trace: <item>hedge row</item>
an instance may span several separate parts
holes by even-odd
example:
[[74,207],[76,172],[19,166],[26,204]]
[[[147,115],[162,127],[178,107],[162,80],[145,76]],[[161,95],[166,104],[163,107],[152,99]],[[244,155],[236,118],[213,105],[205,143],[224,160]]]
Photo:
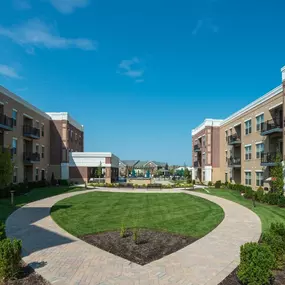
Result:
[[285,225],[281,223],[272,223],[269,231],[263,234],[260,244],[251,242],[241,246],[240,260],[240,264],[237,273],[239,280],[245,285],[260,285],[271,284],[273,280],[273,270],[282,268],[284,266],[285,248]]
[[90,185],[94,187],[100,187],[119,188],[136,188],[140,189],[151,188],[163,189],[182,188],[189,188],[193,187],[193,184],[183,183],[171,184],[167,185],[159,184],[160,183],[152,184],[144,184],[140,185],[131,183],[91,183]]

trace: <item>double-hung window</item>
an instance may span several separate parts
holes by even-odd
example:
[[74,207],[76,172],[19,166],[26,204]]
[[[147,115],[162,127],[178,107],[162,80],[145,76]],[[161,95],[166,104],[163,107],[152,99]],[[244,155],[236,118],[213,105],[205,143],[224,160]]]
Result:
[[251,133],[252,131],[251,122],[251,118],[249,121],[248,119],[245,123],[245,135],[247,135]]
[[245,146],[245,160],[250,160],[251,159],[252,149],[251,145],[247,146]]
[[261,127],[264,122],[264,114],[262,114],[256,117],[256,131],[261,131]]
[[256,186],[263,186],[264,179],[263,181],[264,178],[263,177],[263,172],[259,171],[257,172],[256,173]]
[[245,172],[245,185],[251,185],[251,172]]
[[263,143],[259,143],[257,144],[256,145],[256,157],[257,159],[261,158],[261,155],[264,151],[264,145]]

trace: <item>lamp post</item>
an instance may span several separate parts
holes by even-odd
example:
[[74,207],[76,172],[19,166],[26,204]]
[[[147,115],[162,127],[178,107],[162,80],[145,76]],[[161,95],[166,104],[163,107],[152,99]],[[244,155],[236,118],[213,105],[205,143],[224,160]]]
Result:
[[14,205],[14,195],[15,191],[13,190],[10,191],[11,195],[11,205]]

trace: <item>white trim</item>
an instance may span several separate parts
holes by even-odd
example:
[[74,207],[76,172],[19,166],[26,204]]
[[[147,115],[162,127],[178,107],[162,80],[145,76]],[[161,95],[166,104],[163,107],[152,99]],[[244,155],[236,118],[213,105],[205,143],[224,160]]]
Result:
[[255,142],[255,145],[260,144],[264,144],[264,142],[262,141],[258,141],[260,142]]
[[63,120],[67,121],[76,128],[82,132],[84,131],[84,126],[80,124],[72,118],[69,114],[70,113],[64,112],[47,112],[46,114],[50,116],[51,119],[57,121],[57,120],[61,121]]
[[23,113],[23,116],[33,120],[33,117],[30,116],[25,113]]
[[249,119],[244,120],[244,124],[245,123],[249,121],[252,120],[251,116]]
[[4,103],[0,101],[0,105],[4,105]]
[[244,172],[252,172],[252,170],[244,170]]
[[255,118],[260,116],[265,114],[264,113],[263,111],[262,113],[260,113],[256,115],[255,114]]
[[45,145],[40,145],[43,147],[45,147]]
[[199,126],[192,130],[192,136],[196,135],[197,134],[208,126],[213,127],[219,127],[223,121],[224,120],[209,119],[205,119]]
[[13,107],[12,111],[18,112],[18,110],[14,108]]
[[29,103],[20,97],[11,92],[2,86],[0,86],[0,93],[1,93],[8,97],[12,99],[29,109],[39,114],[47,119],[51,119],[50,118],[47,114]]
[[285,79],[285,66],[281,68],[282,77],[282,81],[284,81]]
[[[234,119],[238,117],[259,105],[273,97],[277,95],[283,91],[283,89],[282,85],[280,85],[270,91],[264,95],[246,106],[233,114],[224,120],[221,125],[222,126],[228,123]],[[283,72],[285,73],[285,71]],[[285,76],[285,74],[283,75]]]
[[12,137],[12,140],[18,140],[18,138],[14,137]]
[[283,102],[279,102],[281,103],[278,103],[275,105],[269,108],[268,110],[270,110],[274,109],[279,106],[283,105]]
[[238,126],[242,124],[242,122],[240,122],[236,124],[232,127],[234,127]]
[[248,145],[244,145],[244,147],[252,146],[252,144],[246,144]]
[[264,173],[264,171],[262,170],[255,170],[255,172],[260,172]]

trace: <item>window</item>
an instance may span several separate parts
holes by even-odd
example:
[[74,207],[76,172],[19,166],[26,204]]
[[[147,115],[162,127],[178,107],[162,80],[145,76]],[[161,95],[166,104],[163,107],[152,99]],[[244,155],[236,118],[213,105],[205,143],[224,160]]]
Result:
[[264,151],[264,144],[263,143],[259,143],[257,144],[256,145],[256,156],[257,160],[259,158],[261,158],[261,153],[265,152]]
[[13,174],[13,183],[17,183],[18,181],[18,176],[17,178],[18,174],[17,176],[18,172],[17,174],[18,170],[18,168],[16,167],[14,167]]
[[77,133],[75,133],[75,141],[77,141]]
[[39,179],[39,170],[40,169],[36,168],[35,173],[35,180],[38,181]]
[[228,131],[225,131],[225,138],[227,142],[228,140]]
[[202,162],[204,166],[206,163],[206,155],[204,152],[202,156]]
[[263,186],[263,181],[264,183],[263,176],[263,172],[259,171],[257,172],[256,173],[256,186]]
[[13,125],[16,126],[17,124],[17,110],[13,109],[12,111]]
[[70,137],[72,142],[73,140],[73,131],[72,129],[70,133],[71,134]]
[[39,153],[39,145],[37,143],[36,148],[36,153]]
[[251,145],[247,146],[245,148],[245,160],[250,160],[251,159],[251,155],[252,149]]
[[256,117],[256,131],[260,131],[261,130],[261,126],[263,122],[264,124],[264,114],[262,114]]
[[206,136],[203,136],[202,139],[202,146],[205,147],[206,143]]
[[42,124],[41,131],[41,136],[44,137],[44,124]]
[[17,139],[15,138],[13,138],[12,143],[12,148],[13,150],[12,149],[13,154],[17,154]]
[[251,172],[245,172],[245,184],[247,185],[251,185]]
[[229,131],[229,134],[231,137],[232,133],[232,127]]
[[228,160],[228,151],[227,150],[225,151],[226,163]]
[[245,123],[245,134],[247,135],[251,133],[251,120],[247,120]]
[[41,171],[41,180],[45,180],[45,171],[43,168]]
[[45,146],[42,145],[41,151],[42,149],[41,156],[43,159],[45,155],[44,156],[45,152]]
[[40,128],[39,124],[39,120],[38,122],[37,120],[35,125],[38,130]]

